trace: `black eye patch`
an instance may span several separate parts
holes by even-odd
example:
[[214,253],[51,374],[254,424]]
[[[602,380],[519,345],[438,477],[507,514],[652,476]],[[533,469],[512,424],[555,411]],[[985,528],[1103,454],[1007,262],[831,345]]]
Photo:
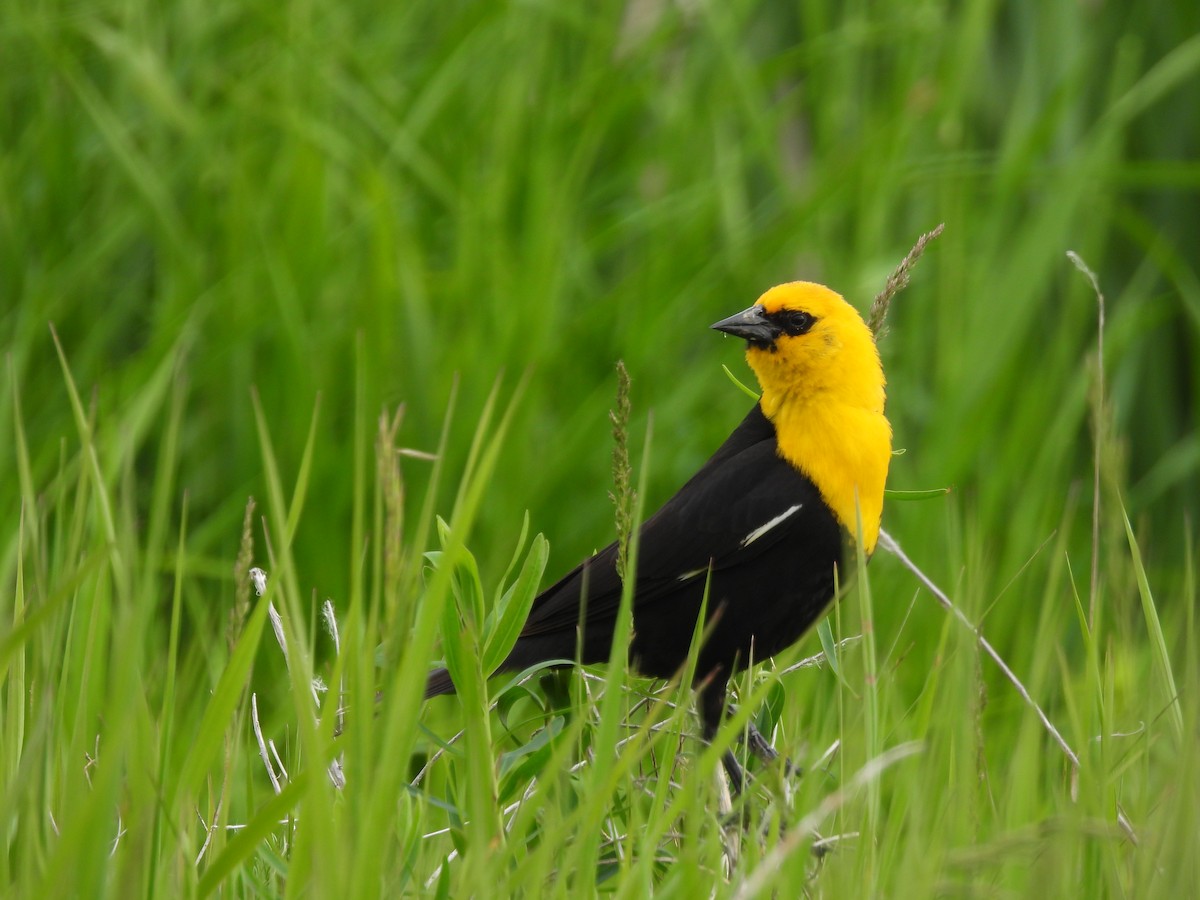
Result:
[[791,336],[797,336],[807,333],[817,321],[813,315],[803,310],[782,309],[768,315],[774,325],[780,329],[782,333]]

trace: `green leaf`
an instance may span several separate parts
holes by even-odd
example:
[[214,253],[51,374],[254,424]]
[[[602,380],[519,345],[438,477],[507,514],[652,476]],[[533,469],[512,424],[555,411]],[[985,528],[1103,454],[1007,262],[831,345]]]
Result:
[[508,581],[521,558],[524,551],[530,524],[529,513],[527,509],[523,516],[521,530],[512,556],[509,563],[497,585],[496,594],[493,605],[498,606],[501,601],[501,595],[504,591],[504,586]]
[[467,649],[464,644],[469,638],[460,614],[459,605],[453,602],[447,602],[443,604],[442,615],[443,653],[446,668],[454,684],[461,689],[471,677]]
[[952,491],[950,487],[922,490],[899,490],[885,489],[885,497],[892,500],[901,501],[913,501],[930,499],[947,495]]
[[460,549],[453,571],[453,583],[455,595],[467,624],[471,629],[476,640],[480,640],[480,633],[486,620],[486,612],[481,578],[474,555],[464,548]]
[[732,381],[734,385],[748,396],[756,401],[760,399],[760,395],[737,378],[727,366],[722,363],[722,368],[727,377]]
[[1152,656],[1168,697],[1170,718],[1177,737],[1182,738],[1184,732],[1183,717],[1178,692],[1171,667],[1168,649],[1138,545],[1123,503],[1120,508],[1135,571],[1143,613],[1151,640]]
[[778,680],[769,686],[766,698],[760,705],[754,717],[755,727],[765,736],[769,737],[781,718],[786,698],[786,694],[783,686]]
[[499,771],[502,778],[511,774],[519,777],[522,773],[533,774],[531,768],[536,771],[541,765],[529,766],[529,757],[533,757],[532,763],[542,762],[549,757],[553,740],[562,731],[565,724],[565,718],[561,716],[554,716],[546,727],[538,730],[530,740],[517,749],[503,754],[500,759]]
[[494,625],[487,630],[483,655],[483,670],[486,676],[491,674],[507,656],[514,646],[527,619],[538,589],[548,558],[548,543],[540,532],[533,540],[516,582],[505,594],[493,614]]
[[452,589],[465,625],[474,632],[477,639],[486,619],[486,611],[482,583],[477,562],[474,556],[453,534],[448,524],[438,517],[438,529],[443,550],[427,552],[424,556],[436,566],[447,564],[452,567],[450,572]]
[[828,617],[823,617],[817,627],[817,633],[825,655],[831,670],[839,680],[845,682],[844,676],[839,660],[837,643],[833,636],[831,626]]
[[185,797],[193,797],[223,747],[223,736],[247,685],[274,589],[268,587],[247,622],[205,710],[203,718],[191,742],[179,781]]
[[279,828],[280,819],[290,814],[300,803],[311,787],[311,780],[320,769],[311,767],[299,772],[291,782],[259,808],[245,828],[239,830],[220,855],[204,872],[200,879],[197,889],[198,897],[205,897],[217,889],[236,867],[258,851],[262,843],[271,833]]

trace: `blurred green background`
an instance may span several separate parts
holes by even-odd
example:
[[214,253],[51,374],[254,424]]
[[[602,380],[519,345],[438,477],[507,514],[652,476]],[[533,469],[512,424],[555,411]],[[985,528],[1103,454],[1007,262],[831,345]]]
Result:
[[[0,345],[7,359],[0,401],[0,508],[17,517],[19,421],[36,490],[44,493],[80,443],[48,324],[52,322],[93,419],[105,478],[135,530],[147,515],[164,452],[179,460],[172,523],[189,496],[184,631],[220,645],[246,497],[267,492],[250,395],[258,391],[287,484],[295,477],[318,397],[316,447],[295,543],[301,589],[343,603],[362,550],[351,542],[356,389],[370,412],[405,405],[401,444],[432,451],[458,380],[446,465],[453,486],[488,393],[503,378],[502,400],[527,379],[469,545],[490,574],[507,563],[524,510],[551,542],[550,580],[612,538],[609,421],[618,358],[632,374],[635,465],[646,467],[650,510],[684,481],[742,417],[749,402],[722,374],[722,362],[749,381],[739,345],[707,330],[781,280],[824,281],[863,310],[922,231],[946,223],[893,307],[882,346],[897,446],[891,488],[953,488],[948,498],[888,505],[883,524],[933,577],[969,596],[993,640],[1022,672],[1031,664],[1024,647],[1058,558],[1038,549],[1054,534],[1084,592],[1090,551],[1097,299],[1065,254],[1073,249],[1095,270],[1106,299],[1106,509],[1123,496],[1166,610],[1180,591],[1200,485],[1200,4],[1092,2],[658,2],[194,2],[8,2],[0,13]],[[890,560],[872,566],[880,635],[899,635],[911,658],[895,676],[919,686],[939,650],[947,620]],[[1119,516],[1103,518],[1100,569],[1117,622],[1141,617]],[[165,446],[171,384],[186,384],[178,446]],[[0,584],[12,585],[19,552],[15,520],[0,547]],[[422,500],[429,462],[403,460],[411,510]],[[1114,693],[1137,694],[1148,656],[1116,673]],[[151,632],[167,629],[170,565]],[[1053,623],[1071,622],[1071,595],[1063,589]]]
[[[197,554],[232,556],[245,495],[262,494],[249,391],[260,391],[284,462],[294,464],[318,393],[323,411],[311,485],[317,511],[298,535],[307,579],[335,597],[347,582],[352,402],[356,352],[363,354],[368,409],[405,402],[404,443],[432,448],[455,376],[460,380],[454,460],[493,381],[530,378],[477,534],[481,553],[527,509],[552,541],[552,574],[610,538],[608,422],[615,360],[625,358],[634,380],[635,421],[654,411],[651,504],[679,485],[738,420],[746,403],[719,372],[722,361],[743,372],[737,347],[706,328],[782,279],[823,280],[863,309],[919,233],[942,221],[947,227],[895,308],[883,346],[898,447],[893,487],[954,486],[1000,560],[1025,554],[1057,524],[1070,492],[1090,477],[1086,360],[1096,340],[1096,302],[1063,253],[1073,248],[1096,270],[1108,299],[1107,372],[1116,427],[1126,449],[1130,513],[1153,529],[1152,560],[1168,563],[1181,542],[1180,515],[1198,495],[1197,386],[1200,382],[1199,9],[1193,4],[1035,3],[1031,4],[638,3],[336,3],[10,4],[7,9],[0,200],[0,335],[20,389],[37,472],[53,470],[70,420],[46,322],[54,322],[80,386],[94,391],[99,417],[114,416],[167,358],[183,357],[188,385],[179,481],[191,496]],[[933,554],[940,511],[892,506],[885,525]],[[135,468],[154,458],[155,422],[126,437]],[[0,416],[0,462],[11,472],[10,413]],[[405,466],[417,495],[424,466]]]

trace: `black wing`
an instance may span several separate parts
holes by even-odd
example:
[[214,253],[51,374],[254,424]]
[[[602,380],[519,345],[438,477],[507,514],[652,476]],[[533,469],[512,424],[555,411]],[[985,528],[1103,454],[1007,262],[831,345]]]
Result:
[[[722,623],[720,630],[728,647],[717,654],[732,656],[766,627],[780,638],[805,627],[817,614],[806,611],[808,606],[823,607],[832,591],[832,565],[840,556],[841,531],[812,483],[778,455],[774,428],[756,405],[707,463],[641,528],[634,604],[635,650],[645,674],[670,674],[686,654],[711,564],[712,570],[710,610],[728,602],[741,624]],[[523,667],[551,657],[575,657],[581,598],[586,591],[587,604],[582,655],[584,663],[607,659],[621,593],[614,543],[577,567],[536,599],[523,633],[504,667]],[[797,593],[809,598],[799,624],[796,604],[777,599],[782,594]],[[827,576],[810,585],[813,571]]]

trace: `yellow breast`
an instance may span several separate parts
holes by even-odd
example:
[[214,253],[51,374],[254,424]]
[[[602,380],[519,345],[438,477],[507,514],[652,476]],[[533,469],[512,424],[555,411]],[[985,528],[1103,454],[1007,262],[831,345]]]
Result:
[[884,414],[885,379],[872,335],[855,309],[834,292],[820,285],[799,282],[774,287],[757,301],[768,312],[803,310],[815,317],[815,324],[803,334],[780,336],[771,347],[749,347],[746,357],[762,388],[761,408],[776,427],[780,455],[811,479],[834,514],[851,535],[858,536],[860,520],[864,551],[873,552],[880,528],[884,488],[891,456],[891,428]]

